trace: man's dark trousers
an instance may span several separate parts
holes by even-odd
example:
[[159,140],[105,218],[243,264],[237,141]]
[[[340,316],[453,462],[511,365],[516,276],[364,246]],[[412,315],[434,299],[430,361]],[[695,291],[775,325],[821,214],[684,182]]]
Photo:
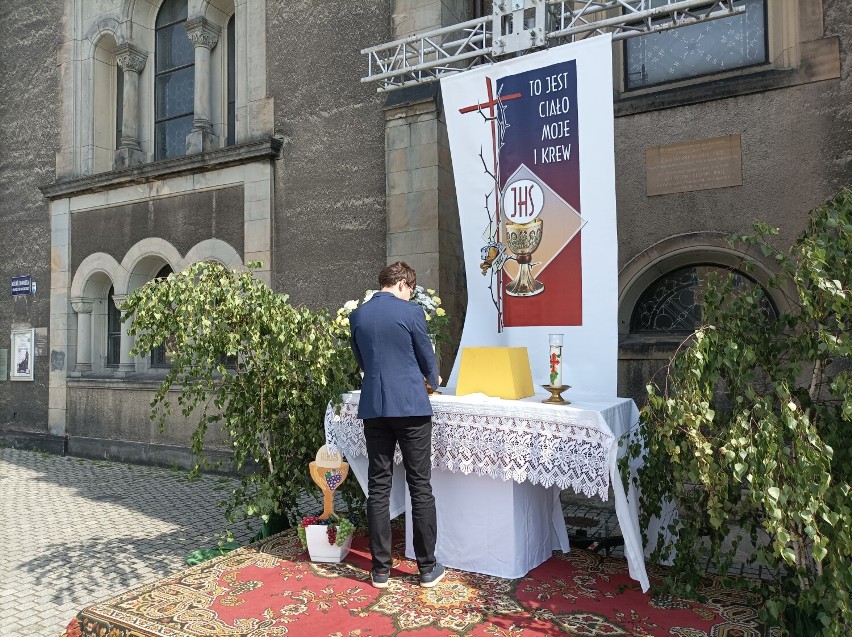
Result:
[[384,571],[391,568],[391,536],[389,504],[393,472],[393,457],[397,441],[401,451],[412,505],[413,545],[420,572],[430,572],[436,563],[434,554],[437,532],[436,507],[431,488],[431,441],[432,423],[431,416],[412,416],[408,417],[382,417],[364,420],[364,430],[369,463],[367,512],[371,546],[373,569]]

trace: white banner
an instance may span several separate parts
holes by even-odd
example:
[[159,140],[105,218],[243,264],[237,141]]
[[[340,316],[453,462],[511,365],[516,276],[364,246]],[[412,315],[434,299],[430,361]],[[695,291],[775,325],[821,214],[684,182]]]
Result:
[[[614,163],[612,48],[610,36],[597,37],[460,73],[441,80],[461,225],[469,302],[460,346],[527,346],[535,384],[557,384],[548,334],[564,334],[561,358],[562,382],[583,393],[615,395],[617,382],[617,244]],[[460,360],[458,356],[448,384],[455,387]]]

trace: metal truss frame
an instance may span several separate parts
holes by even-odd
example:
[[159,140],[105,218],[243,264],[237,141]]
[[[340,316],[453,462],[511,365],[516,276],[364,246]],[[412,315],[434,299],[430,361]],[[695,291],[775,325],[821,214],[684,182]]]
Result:
[[[360,52],[368,57],[368,72],[361,82],[378,82],[378,92],[394,90],[415,84],[434,82],[445,75],[462,72],[478,64],[494,62],[502,55],[528,51],[550,45],[555,45],[604,34],[611,34],[616,41],[740,14],[746,7],[734,6],[735,0],[667,0],[659,6],[652,0],[494,0],[494,14],[364,49]],[[540,27],[511,29],[508,25],[528,23],[527,14],[535,10],[536,19],[528,22],[545,25],[543,34]],[[507,51],[507,41],[530,43],[520,48],[516,45]]]
[[368,75],[362,78],[361,82],[380,82],[379,91],[395,90],[410,85],[435,81],[445,74],[461,72],[478,63],[493,61],[492,50],[492,16],[483,16],[466,22],[364,49],[360,52],[368,57]]
[[[668,0],[668,4],[652,7],[648,0],[633,1],[621,0],[586,0],[578,1],[548,0],[548,4],[559,6],[558,28],[546,35],[549,40],[569,37],[572,42],[577,35],[586,34],[600,35],[611,32],[615,41],[685,26],[699,22],[733,16],[745,12],[745,6],[734,7],[735,0]],[[598,19],[598,14],[620,10],[621,14],[613,17]]]

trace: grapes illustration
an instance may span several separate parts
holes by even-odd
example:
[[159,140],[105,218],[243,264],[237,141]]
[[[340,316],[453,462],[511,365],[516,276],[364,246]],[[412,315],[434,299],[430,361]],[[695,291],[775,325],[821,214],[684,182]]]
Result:
[[[310,477],[323,493],[323,512],[317,515],[322,521],[334,516],[334,494],[348,475],[349,464],[341,461],[339,452],[335,456],[331,456],[324,445],[317,454],[317,460],[309,463]],[[340,539],[342,535],[338,533],[336,537]]]
[[333,491],[339,486],[343,479],[341,473],[336,471],[325,471],[325,480],[329,487]]

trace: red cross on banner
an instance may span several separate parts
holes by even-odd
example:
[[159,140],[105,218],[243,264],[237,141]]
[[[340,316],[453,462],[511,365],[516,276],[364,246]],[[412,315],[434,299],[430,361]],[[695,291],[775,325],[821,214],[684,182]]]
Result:
[[[493,173],[495,177],[495,192],[494,203],[496,232],[494,238],[496,242],[500,243],[500,227],[501,215],[500,211],[501,191],[499,179],[498,154],[498,139],[496,123],[495,105],[524,97],[521,92],[517,92],[504,96],[494,97],[493,84],[491,77],[485,77],[488,98],[486,102],[468,106],[459,109],[460,114],[467,114],[473,112],[481,113],[484,109],[488,109],[488,116],[491,126],[491,131],[493,166]],[[498,333],[503,330],[502,305],[503,277],[497,276],[497,298],[496,302],[498,311]]]

